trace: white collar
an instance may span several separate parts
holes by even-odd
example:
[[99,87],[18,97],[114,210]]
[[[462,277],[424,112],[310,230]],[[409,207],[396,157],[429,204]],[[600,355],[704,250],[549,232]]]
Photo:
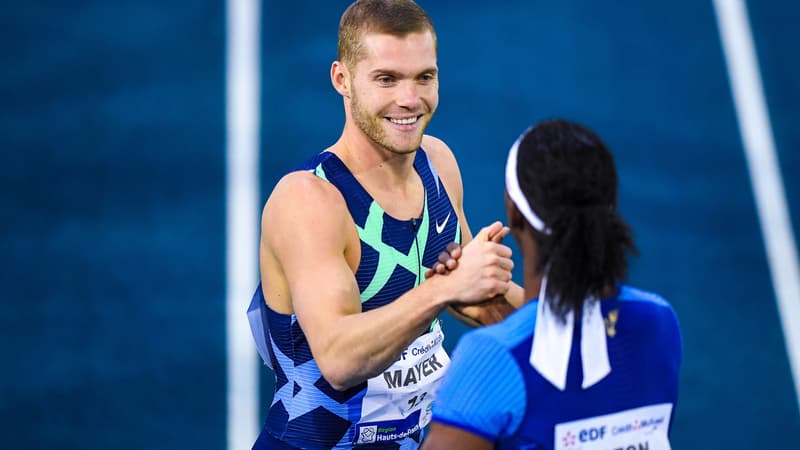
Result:
[[[563,323],[550,307],[545,297],[546,287],[546,275],[542,280],[537,312],[530,363],[541,375],[562,392],[565,388],[573,334],[574,312],[570,311]],[[581,351],[583,374],[582,388],[587,389],[601,380],[611,372],[606,339],[606,332],[599,301],[587,297],[583,304],[581,331]]]

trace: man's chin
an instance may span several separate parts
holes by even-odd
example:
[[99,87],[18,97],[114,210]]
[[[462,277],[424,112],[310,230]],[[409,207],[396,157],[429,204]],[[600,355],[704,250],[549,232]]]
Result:
[[418,145],[409,147],[408,146],[398,147],[392,146],[394,147],[388,147],[390,151],[391,151],[396,154],[410,154],[415,152],[419,149],[420,145]]
[[405,154],[412,153],[418,150],[421,145],[422,137],[421,135],[414,139],[403,140],[402,142],[396,142],[390,147],[394,153]]

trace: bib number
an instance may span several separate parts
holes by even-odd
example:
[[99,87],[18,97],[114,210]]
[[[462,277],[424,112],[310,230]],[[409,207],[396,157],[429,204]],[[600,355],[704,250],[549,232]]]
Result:
[[435,391],[438,387],[450,361],[442,345],[444,337],[438,320],[432,330],[418,338],[404,350],[399,359],[381,374],[368,380],[366,393],[362,401],[362,416],[356,428],[355,444],[395,441],[411,435],[427,425],[431,418],[431,408]]

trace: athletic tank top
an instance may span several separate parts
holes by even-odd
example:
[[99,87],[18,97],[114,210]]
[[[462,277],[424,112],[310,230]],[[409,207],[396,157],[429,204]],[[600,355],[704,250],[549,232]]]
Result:
[[[259,442],[271,441],[272,449],[279,440],[289,448],[336,449],[340,448],[399,449],[416,449],[421,439],[421,430],[430,419],[433,393],[449,360],[441,345],[443,337],[438,320],[404,352],[403,356],[383,374],[344,391],[335,391],[321,375],[296,316],[277,313],[267,306],[259,284],[248,312],[256,341],[275,376],[275,394],[262,433],[270,433],[269,439],[259,438]],[[419,148],[413,164],[424,185],[425,199],[421,216],[411,220],[399,220],[385,213],[335,154],[324,152],[305,162],[296,170],[308,170],[338,188],[342,193],[360,237],[361,258],[355,275],[364,312],[384,306],[424,281],[424,271],[433,264],[449,243],[462,241],[459,220],[435,168],[424,151]]]

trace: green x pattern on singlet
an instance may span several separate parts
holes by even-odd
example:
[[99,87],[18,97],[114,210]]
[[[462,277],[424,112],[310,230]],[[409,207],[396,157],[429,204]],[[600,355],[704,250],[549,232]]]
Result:
[[[409,253],[405,254],[383,242],[382,237],[384,211],[377,202],[373,200],[370,207],[367,219],[363,228],[356,224],[358,234],[360,239],[378,253],[378,266],[370,283],[360,295],[361,304],[368,301],[388,283],[395,268],[399,265],[416,275],[415,286],[425,281],[424,271],[428,269],[421,264],[421,255],[424,255],[428,238],[429,228],[428,194],[426,190],[425,195],[422,219],[417,227],[416,243],[410,247]],[[323,167],[320,163],[316,168],[308,170],[324,180],[329,181]],[[461,243],[460,223],[456,225],[456,242]],[[439,319],[434,319],[431,324],[430,329],[431,331]]]
[[[385,212],[376,201],[372,201],[364,227],[356,225],[359,237],[364,243],[374,249],[378,254],[378,265],[372,279],[360,296],[362,303],[368,301],[388,283],[396,267],[401,266],[416,276],[415,285],[418,285],[424,281],[424,272],[426,268],[421,265],[421,255],[424,255],[428,238],[429,228],[428,200],[426,191],[425,195],[422,219],[417,227],[416,244],[411,246],[407,255],[383,242],[382,237],[384,216]],[[317,176],[328,181],[321,164],[311,171]]]
[[386,285],[395,269],[399,265],[416,275],[415,285],[419,285],[424,279],[424,268],[421,264],[421,257],[424,253],[428,236],[429,218],[427,206],[427,192],[425,197],[422,221],[418,224],[416,237],[418,245],[411,245],[409,253],[405,254],[383,242],[382,237],[384,210],[373,200],[364,228],[357,227],[360,239],[375,250],[378,254],[378,266],[370,283],[361,294],[362,303],[370,299]]

